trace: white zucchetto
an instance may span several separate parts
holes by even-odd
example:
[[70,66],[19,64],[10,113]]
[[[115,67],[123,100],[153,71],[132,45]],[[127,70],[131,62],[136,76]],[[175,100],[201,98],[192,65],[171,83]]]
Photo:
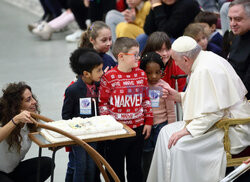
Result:
[[197,46],[197,42],[192,38],[188,36],[182,36],[178,38],[173,42],[173,43],[171,48],[176,52],[185,52],[189,51],[193,49]]

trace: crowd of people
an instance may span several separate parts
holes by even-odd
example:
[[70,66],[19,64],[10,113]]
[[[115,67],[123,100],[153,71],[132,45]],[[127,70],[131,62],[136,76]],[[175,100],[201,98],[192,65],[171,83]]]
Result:
[[[219,1],[185,0],[111,0],[107,1],[103,0],[62,0],[52,1],[40,0],[44,13],[42,21],[28,26],[31,32],[45,40],[51,40],[52,34],[75,20],[80,29],[65,38],[70,42],[78,42],[78,48],[70,55],[69,64],[76,77],[66,89],[62,112],[62,119],[71,119],[75,117],[90,117],[96,115],[94,102],[98,104],[98,115],[111,115],[118,121],[127,125],[137,133],[135,137],[112,140],[104,142],[91,142],[91,146],[104,156],[116,173],[121,181],[136,182],[177,182],[181,181],[196,182],[216,182],[222,179],[226,174],[226,156],[223,144],[224,133],[212,126],[223,118],[241,118],[250,117],[250,86],[250,0]],[[10,182],[15,181],[35,181],[37,158],[22,161],[30,146],[31,142],[27,136],[30,131],[36,131],[35,126],[30,118],[30,112],[39,112],[37,101],[28,85],[23,82],[7,84],[0,99],[0,151],[2,151],[0,167],[0,181]],[[100,173],[94,162],[83,148],[78,146],[70,146],[69,151],[69,157],[65,182],[87,181],[92,182],[100,181]],[[250,124],[231,127],[229,131],[229,137],[231,141],[231,154],[238,154],[250,145]],[[41,161],[41,181],[45,181],[50,175],[54,167],[53,161],[45,156]],[[176,121],[175,103],[181,103],[183,111],[183,121]],[[238,181],[249,181],[249,172]],[[188,75],[177,80],[172,76]],[[88,18],[92,22],[89,26],[85,24]],[[80,104],[85,101],[90,101],[90,105]],[[112,57],[108,54],[112,48]],[[224,30],[220,31],[221,26]],[[223,16],[226,11],[227,15]]]

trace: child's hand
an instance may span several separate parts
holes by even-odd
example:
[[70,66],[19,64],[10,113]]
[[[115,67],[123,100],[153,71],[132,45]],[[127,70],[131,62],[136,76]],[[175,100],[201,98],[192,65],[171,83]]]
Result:
[[104,70],[104,72],[105,74],[108,70],[114,68],[111,66],[112,67],[107,66]]
[[145,139],[149,138],[151,131],[152,126],[150,125],[144,125],[143,132],[142,134],[145,135],[144,139]]

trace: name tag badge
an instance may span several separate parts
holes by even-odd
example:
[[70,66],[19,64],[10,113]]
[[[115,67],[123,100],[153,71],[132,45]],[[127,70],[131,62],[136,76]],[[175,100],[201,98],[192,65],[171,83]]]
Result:
[[149,90],[149,94],[151,102],[151,106],[154,107],[159,107],[160,95],[160,90]]
[[80,104],[80,114],[83,115],[90,115],[92,114],[91,105],[91,98],[80,98],[79,102]]

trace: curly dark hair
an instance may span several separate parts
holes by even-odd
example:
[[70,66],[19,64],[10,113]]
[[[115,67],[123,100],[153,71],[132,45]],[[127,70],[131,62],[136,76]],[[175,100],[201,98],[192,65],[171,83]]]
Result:
[[77,48],[71,55],[69,59],[70,61],[69,63],[72,70],[72,71],[78,75],[82,75],[84,70],[91,73],[94,68],[104,63],[103,62],[103,61],[99,54],[93,49],[91,48]]
[[[2,89],[3,94],[1,98],[0,99],[0,124],[3,126],[9,122],[14,116],[18,115],[21,111],[21,106],[23,99],[23,94],[26,89],[29,89],[31,92],[31,87],[26,84],[27,83],[21,82],[17,82],[19,83],[9,83],[6,88],[7,89]],[[7,142],[9,146],[9,151],[13,146],[13,148],[17,148],[18,152],[20,152],[22,138],[20,133],[21,127],[16,127],[6,139]],[[36,129],[35,125],[31,124],[27,124],[29,130],[32,131],[36,131]],[[38,100],[32,95],[36,101]],[[38,109],[38,105],[37,104],[37,110],[40,110]]]
[[147,52],[149,53],[145,53],[141,59],[140,68],[141,69],[145,71],[148,63],[154,62],[155,63],[159,64],[159,65],[163,73],[164,72],[165,67],[161,57],[158,53],[154,52]]

